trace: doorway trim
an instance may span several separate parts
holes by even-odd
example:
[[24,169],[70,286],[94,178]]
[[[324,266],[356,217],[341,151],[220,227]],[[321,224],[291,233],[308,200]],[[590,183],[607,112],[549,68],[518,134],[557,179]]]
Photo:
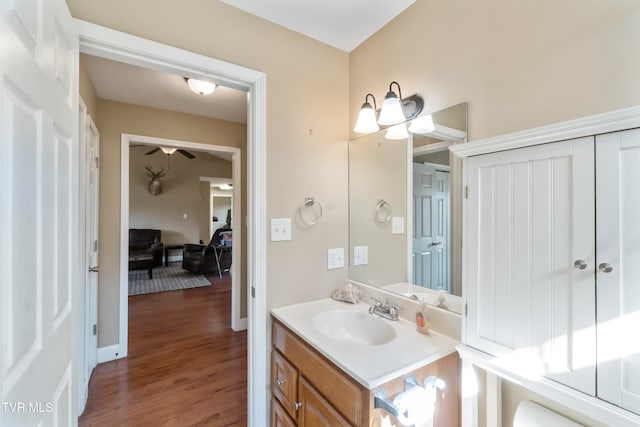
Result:
[[[150,146],[164,146],[195,150],[206,152],[217,152],[232,153],[232,179],[234,183],[233,193],[232,224],[241,224],[241,210],[240,203],[242,199],[240,192],[242,182],[241,153],[240,148],[235,147],[215,145],[186,141],[122,133],[121,138],[121,206],[120,261],[120,337],[124,334],[128,335],[128,257],[129,201],[129,185],[130,181],[129,170],[129,149],[132,143],[138,143]],[[247,330],[247,318],[241,318],[241,280],[242,248],[241,243],[232,245],[232,257],[234,261],[231,265],[232,288],[231,307],[231,326],[234,331]],[[242,242],[242,227],[236,227],[234,236],[238,242]]]
[[[114,30],[74,18],[79,37],[80,52],[147,68],[198,78],[208,78],[233,88],[248,91],[247,152],[247,235],[248,355],[248,425],[263,425],[268,418],[268,398],[263,391],[268,390],[268,379],[267,330],[265,330],[268,318],[266,302],[266,209],[266,74],[261,72]],[[118,347],[121,351],[120,356],[124,357],[128,351],[127,334],[120,332]]]

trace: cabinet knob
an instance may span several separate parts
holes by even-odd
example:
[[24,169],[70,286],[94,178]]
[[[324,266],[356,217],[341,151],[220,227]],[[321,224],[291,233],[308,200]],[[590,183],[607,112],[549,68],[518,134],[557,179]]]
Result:
[[302,403],[300,402],[294,402],[294,409],[297,411],[302,405]]
[[608,273],[612,272],[613,268],[609,263],[600,263],[598,267],[599,271],[604,273]]
[[583,270],[587,268],[587,263],[583,260],[579,259],[574,262],[574,268],[581,270]]
[[275,381],[275,383],[277,386],[281,386],[284,382],[284,380],[281,380],[279,379]]

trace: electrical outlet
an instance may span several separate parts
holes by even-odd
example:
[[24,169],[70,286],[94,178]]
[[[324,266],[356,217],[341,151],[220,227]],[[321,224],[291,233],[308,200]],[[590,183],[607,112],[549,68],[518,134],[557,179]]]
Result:
[[280,241],[288,241],[292,239],[291,234],[291,218],[282,218],[278,219],[271,219],[271,242]]
[[344,248],[335,248],[331,249],[328,249],[328,269],[333,269],[344,268]]
[[404,234],[404,217],[393,217],[392,220],[392,234]]
[[353,257],[354,261],[353,264],[354,266],[363,265],[367,265],[368,263],[368,246],[357,246],[355,247],[354,248],[354,253]]

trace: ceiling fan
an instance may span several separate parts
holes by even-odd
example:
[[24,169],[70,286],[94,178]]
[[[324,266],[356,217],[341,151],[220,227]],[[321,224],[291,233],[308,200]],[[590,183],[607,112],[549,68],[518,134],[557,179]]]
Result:
[[162,150],[164,154],[170,155],[176,152],[176,151],[188,158],[191,159],[195,158],[196,156],[188,151],[171,147],[157,147],[144,154],[146,155],[150,155],[160,150]]

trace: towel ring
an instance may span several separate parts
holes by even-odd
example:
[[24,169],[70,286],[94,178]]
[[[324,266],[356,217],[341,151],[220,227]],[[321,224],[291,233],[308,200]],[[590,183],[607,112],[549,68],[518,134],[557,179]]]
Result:
[[305,197],[304,202],[299,206],[298,211],[302,223],[308,226],[313,226],[317,224],[320,220],[323,214],[323,210],[320,202],[316,201],[314,197]]
[[392,215],[392,210],[390,204],[386,201],[380,198],[377,202],[375,210],[375,221],[382,224],[387,222],[391,219]]

